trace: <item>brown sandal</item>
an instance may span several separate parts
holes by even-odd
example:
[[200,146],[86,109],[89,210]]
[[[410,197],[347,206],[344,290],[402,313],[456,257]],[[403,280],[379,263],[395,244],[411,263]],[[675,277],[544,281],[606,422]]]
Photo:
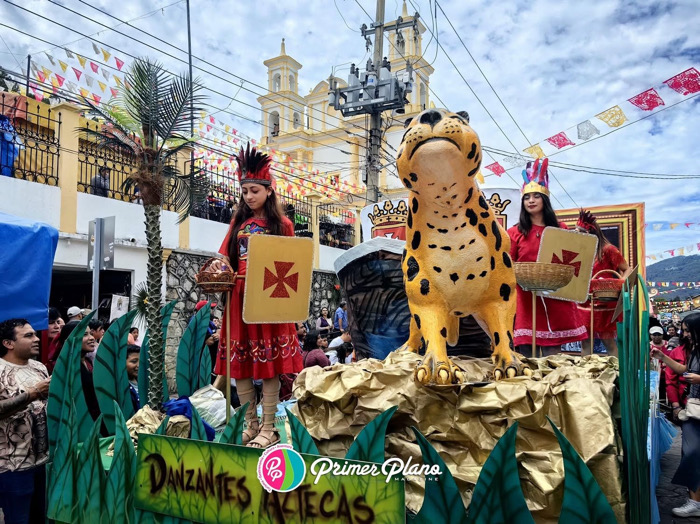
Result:
[[280,442],[280,436],[277,429],[275,427],[263,426],[253,440],[249,441],[247,445],[248,447],[255,448],[264,449]]
[[261,430],[261,426],[257,418],[252,421],[247,421],[247,427],[243,430],[242,435],[242,445],[246,446],[254,439],[257,437]]

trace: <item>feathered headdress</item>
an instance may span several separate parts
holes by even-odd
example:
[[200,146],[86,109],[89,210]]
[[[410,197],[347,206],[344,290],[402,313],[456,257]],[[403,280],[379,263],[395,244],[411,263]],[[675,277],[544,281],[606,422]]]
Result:
[[595,234],[596,232],[596,218],[589,210],[580,209],[579,216],[576,226],[587,231],[590,233]]
[[267,155],[253,148],[252,151],[249,143],[246,149],[241,148],[240,153],[236,155],[236,159],[238,166],[237,175],[241,184],[250,183],[255,183],[267,186],[273,185],[273,177],[270,168],[271,158]]
[[522,173],[524,179],[524,183],[521,192],[523,196],[530,193],[540,193],[549,196],[549,182],[547,169],[548,167],[548,160],[546,157],[541,163],[539,158],[535,160],[534,166],[532,163],[528,163],[527,168]]

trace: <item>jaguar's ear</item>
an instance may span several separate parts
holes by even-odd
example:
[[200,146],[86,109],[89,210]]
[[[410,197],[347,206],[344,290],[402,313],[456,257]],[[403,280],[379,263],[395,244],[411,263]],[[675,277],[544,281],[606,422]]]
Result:
[[411,122],[413,119],[414,118],[409,118],[405,120],[404,124],[404,128],[408,127]]
[[468,112],[464,111],[460,111],[456,113],[458,115],[465,119],[468,124],[470,121],[469,115]]

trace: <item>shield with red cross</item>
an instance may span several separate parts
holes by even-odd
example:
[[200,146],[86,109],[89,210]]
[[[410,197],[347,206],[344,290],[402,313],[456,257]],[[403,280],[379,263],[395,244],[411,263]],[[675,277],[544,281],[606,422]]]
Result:
[[251,324],[299,322],[308,319],[314,253],[313,240],[309,238],[283,237],[268,235],[252,235],[249,239],[246,281],[242,315],[244,322]]
[[546,227],[543,232],[537,262],[569,265],[574,267],[574,276],[569,284],[552,293],[548,293],[546,297],[582,303],[587,300],[594,261],[597,252],[598,238],[593,235],[552,227]]

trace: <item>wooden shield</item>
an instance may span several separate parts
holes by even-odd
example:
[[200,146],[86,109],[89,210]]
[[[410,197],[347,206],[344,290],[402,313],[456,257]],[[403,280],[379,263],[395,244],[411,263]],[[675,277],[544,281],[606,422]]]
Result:
[[550,298],[582,303],[587,300],[593,265],[597,250],[598,240],[596,236],[558,228],[546,227],[543,234],[537,261],[545,263],[555,263],[574,266],[575,270],[574,276],[569,284],[552,293],[546,294]]
[[285,237],[269,235],[252,235],[249,239],[246,281],[242,317],[245,322],[251,324],[299,322],[307,320],[309,312],[314,250],[312,238]]

